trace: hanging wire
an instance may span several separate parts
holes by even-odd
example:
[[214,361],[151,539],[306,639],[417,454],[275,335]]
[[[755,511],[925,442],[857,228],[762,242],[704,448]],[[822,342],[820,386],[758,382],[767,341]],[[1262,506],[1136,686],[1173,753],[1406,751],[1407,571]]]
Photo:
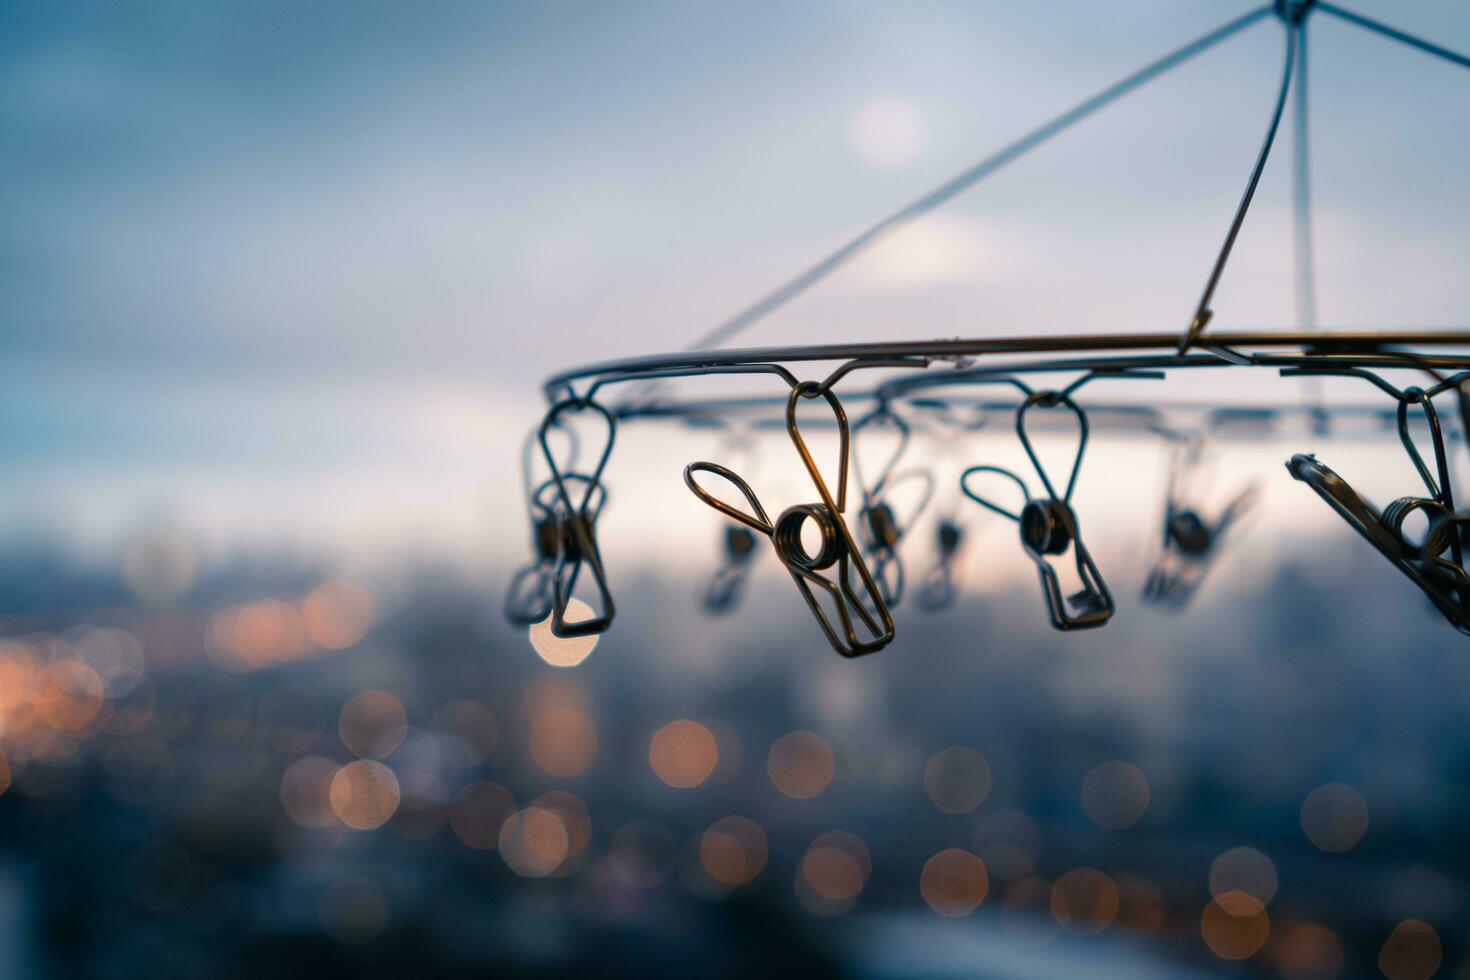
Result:
[[1295,69],[1300,25],[1300,12],[1286,17],[1287,35],[1285,64],[1280,88],[1268,130],[1247,184],[1193,317],[1178,345],[1178,355],[1183,356],[1196,342],[1214,314],[1210,305],[1243,224],[1269,157],[1283,113]]
[[[1310,156],[1308,93],[1308,26],[1303,20],[1298,33],[1298,48],[1293,110],[1293,194],[1296,324],[1302,330],[1318,329],[1313,228],[1311,208]],[[1326,434],[1329,418],[1323,406],[1323,387],[1321,379],[1309,377],[1302,380],[1304,400],[1312,413],[1317,434]]]
[[1308,32],[1304,23],[1298,31],[1298,50],[1294,99],[1293,182],[1297,326],[1302,329],[1316,329],[1318,325],[1315,283],[1314,241],[1311,213],[1310,158],[1308,103]]
[[1269,4],[1245,14],[1179,48],[1108,87],[1017,140],[904,207],[871,226],[809,268],[695,340],[688,349],[709,349],[719,346],[800,295],[884,237],[949,201],[992,173],[1137,88],[1234,35],[1265,17],[1273,9]]

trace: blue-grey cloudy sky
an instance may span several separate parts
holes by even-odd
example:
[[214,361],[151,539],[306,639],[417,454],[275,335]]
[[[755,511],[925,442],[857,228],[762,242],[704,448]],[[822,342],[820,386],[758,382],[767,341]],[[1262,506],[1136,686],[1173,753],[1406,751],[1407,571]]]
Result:
[[[369,526],[485,537],[488,504],[513,501],[513,447],[538,410],[536,381],[571,362],[679,347],[847,236],[1084,96],[1251,6],[1225,0],[911,3],[10,3],[0,10],[0,308],[6,354],[0,373],[0,432],[12,475],[0,519],[103,536],[154,511],[246,534],[324,526],[348,537]],[[1264,131],[1283,55],[1280,26],[1267,20],[1015,164],[748,333],[756,343],[1183,327]],[[1470,73],[1318,14],[1312,22],[1311,74],[1322,321],[1331,325],[1456,325],[1468,307]],[[1280,147],[1216,303],[1218,325],[1290,325],[1289,142]],[[1470,49],[1470,16],[1463,3],[1354,0],[1354,8],[1457,49]]]

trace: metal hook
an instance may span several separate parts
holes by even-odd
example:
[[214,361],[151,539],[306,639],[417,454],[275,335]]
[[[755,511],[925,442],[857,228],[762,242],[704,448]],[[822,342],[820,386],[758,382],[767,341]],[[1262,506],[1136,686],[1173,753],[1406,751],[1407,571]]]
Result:
[[[776,551],[833,648],[845,658],[870,654],[887,645],[894,637],[893,620],[843,518],[851,433],[841,403],[830,389],[810,380],[794,386],[787,404],[786,429],[820,498],[819,502],[789,506],[772,522],[747,482],[731,470],[712,462],[694,462],[685,467],[684,481],[699,499],[742,525],[770,537]],[[802,398],[824,397],[834,414],[839,434],[838,490],[834,497],[810,453],[796,421],[796,407]],[[699,486],[694,475],[700,472],[714,473],[735,485],[751,507],[750,514],[715,497]],[[817,529],[821,539],[814,555],[802,542],[802,530],[809,521]],[[817,588],[834,602],[840,630],[818,600]],[[864,594],[859,594],[852,581],[852,572],[856,570]],[[870,638],[859,637],[853,616],[861,623]],[[835,567],[832,577],[821,573]]]
[[1145,601],[1177,611],[1188,604],[1219,552],[1219,546],[1228,529],[1252,509],[1259,494],[1259,486],[1254,480],[1239,490],[1212,521],[1201,516],[1199,505],[1188,502],[1186,488],[1200,463],[1203,439],[1198,435],[1174,437],[1179,444],[1172,461],[1166,494],[1161,550],[1145,581],[1142,596]]
[[[1070,499],[1076,483],[1088,437],[1087,417],[1080,407],[1065,393],[1046,391],[1028,394],[1015,413],[1017,434],[1046,491],[1047,497],[1032,498],[1024,481],[1013,472],[997,466],[972,466],[961,475],[960,489],[975,502],[1018,523],[1023,547],[1038,567],[1043,594],[1053,626],[1060,630],[1095,628],[1109,621],[1115,610],[1113,599],[1082,539]],[[1025,428],[1025,415],[1034,406],[1069,409],[1078,417],[1080,434],[1078,449],[1064,494],[1059,496],[1034,450]],[[982,472],[997,473],[1013,481],[1021,489],[1025,504],[1019,512],[1011,512],[975,493],[967,484],[971,475]],[[1073,552],[1075,567],[1082,589],[1064,598],[1056,572],[1048,557],[1063,555],[1070,548]]]
[[[549,410],[539,430],[539,441],[556,490],[555,514],[560,545],[555,563],[551,613],[553,634],[560,638],[604,633],[613,621],[615,609],[595,536],[595,522],[607,497],[600,480],[611,454],[616,434],[616,422],[612,414],[600,404],[585,398],[572,398],[558,403]],[[559,424],[563,414],[590,411],[601,416],[608,428],[607,440],[594,468],[587,474],[566,473],[557,465],[548,440],[548,431]],[[583,567],[589,570],[596,587],[599,613],[587,619],[569,623],[566,618],[567,606],[574,592]],[[580,500],[574,501],[569,483],[585,483]]]

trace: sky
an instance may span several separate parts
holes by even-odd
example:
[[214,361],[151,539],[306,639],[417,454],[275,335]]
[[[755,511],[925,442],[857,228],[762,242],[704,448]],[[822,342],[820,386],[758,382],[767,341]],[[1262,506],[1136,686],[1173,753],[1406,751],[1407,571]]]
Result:
[[[521,547],[516,461],[521,437],[541,412],[539,379],[578,362],[677,349],[870,223],[1122,75],[1251,7],[1223,0],[1163,0],[1110,5],[1073,3],[435,3],[7,4],[0,14],[0,233],[0,439],[10,475],[0,527],[43,530],[105,548],[143,521],[176,521],[224,545],[321,541],[337,547]],[[1142,90],[966,193],[748,332],[740,343],[783,343],[1184,327],[1263,135],[1281,69],[1282,30],[1269,19]],[[1456,326],[1466,307],[1470,73],[1318,14],[1311,22],[1310,85],[1321,321],[1328,326]],[[1280,143],[1215,304],[1218,327],[1292,325],[1289,143]],[[1470,50],[1470,20],[1459,3],[1355,0],[1353,8],[1458,50]],[[626,471],[672,463],[644,442]]]

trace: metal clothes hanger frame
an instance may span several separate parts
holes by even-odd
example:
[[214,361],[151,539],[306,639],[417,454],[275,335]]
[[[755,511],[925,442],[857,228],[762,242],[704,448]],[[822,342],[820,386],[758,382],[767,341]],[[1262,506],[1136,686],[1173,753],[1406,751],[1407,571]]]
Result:
[[[842,519],[847,457],[835,499],[815,472],[791,413],[799,398],[825,398],[832,407],[845,447],[849,434],[836,387],[850,403],[870,398],[897,411],[939,388],[1031,373],[1077,372],[1078,380],[1064,388],[1045,391],[1021,410],[1018,427],[1027,407],[1066,408],[1078,386],[1096,377],[1154,377],[1180,370],[1267,367],[1316,382],[1317,375],[1405,368],[1437,372],[1470,371],[1470,328],[1322,330],[1316,324],[1308,177],[1306,72],[1308,23],[1319,12],[1458,66],[1470,68],[1470,58],[1322,0],[1275,0],[1229,21],[1123,78],[870,226],[830,254],[699,338],[690,350],[610,361],[558,372],[543,385],[550,408],[540,434],[557,489],[560,543],[551,581],[553,628],[568,635],[605,630],[613,620],[612,602],[595,536],[594,490],[599,488],[616,423],[728,411],[726,403],[672,399],[659,393],[676,378],[774,374],[790,387],[787,428],[819,491],[829,521],[820,558],[832,557],[838,581],[796,558],[790,526],[767,521],[751,494],[746,495],[760,516],[736,516],[747,528],[769,534],[833,645],[851,656],[892,639],[889,611]],[[1044,335],[713,350],[793,300],[884,238],[964,192],[975,184],[1129,93],[1272,16],[1285,32],[1281,82],[1271,106],[1267,130],[1193,313],[1182,332]],[[1214,298],[1257,189],[1293,90],[1297,329],[1210,330]],[[585,485],[559,472],[543,437],[555,418],[575,410],[602,413],[609,426],[608,445]],[[1398,562],[1403,548],[1377,533],[1389,515],[1361,507],[1324,474],[1304,462],[1293,468]],[[1411,570],[1458,610],[1464,590],[1455,572],[1436,553],[1418,561]],[[1160,418],[1155,405],[1098,405],[1092,407],[1106,427],[1145,431]],[[1250,432],[1292,416],[1287,408],[1220,407],[1219,419]],[[1050,489],[1029,520],[1054,535],[1075,532],[1075,517],[1051,505],[1068,503]],[[566,623],[566,602],[583,574],[593,580],[601,609],[592,620]],[[1451,511],[1437,516],[1428,550],[1442,543],[1445,554],[1464,547],[1465,530]],[[1322,404],[1314,386],[1305,405],[1319,431],[1345,417],[1377,418]],[[533,596],[552,559],[539,543],[526,589]],[[815,362],[835,364],[821,381],[798,382],[794,367]],[[854,390],[850,376],[883,369],[882,380],[865,390]],[[1470,430],[1470,387],[1458,387],[1462,425]],[[627,386],[621,399],[605,407],[596,398],[607,386]],[[816,605],[819,594],[836,603],[837,620],[828,619]],[[941,559],[959,546],[941,529]],[[876,601],[864,607],[853,574]],[[1048,586],[1049,607],[1071,616]],[[528,502],[533,528],[547,515]],[[1054,548],[1053,539],[1037,534],[1030,543]],[[1106,595],[1097,575],[1093,598]],[[1090,558],[1078,568],[1094,578]],[[858,637],[856,623],[878,639]],[[1362,514],[1377,514],[1378,522],[1357,519]]]

